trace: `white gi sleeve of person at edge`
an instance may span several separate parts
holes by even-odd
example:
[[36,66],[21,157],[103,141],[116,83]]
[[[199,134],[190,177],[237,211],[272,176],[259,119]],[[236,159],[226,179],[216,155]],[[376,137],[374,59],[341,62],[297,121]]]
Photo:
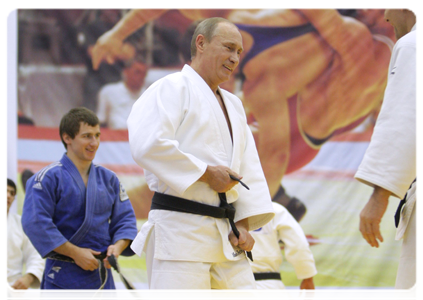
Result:
[[416,53],[415,44],[408,40],[415,31],[398,40],[394,48],[389,68],[387,85],[381,110],[377,120],[370,144],[355,176],[356,179],[371,186],[378,186],[392,192],[394,196],[402,199],[416,176],[416,59]]

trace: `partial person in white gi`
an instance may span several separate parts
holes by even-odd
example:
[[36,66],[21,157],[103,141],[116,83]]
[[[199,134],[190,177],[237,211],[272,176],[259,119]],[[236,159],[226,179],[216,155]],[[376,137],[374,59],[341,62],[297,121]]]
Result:
[[98,96],[98,106],[97,115],[102,126],[105,126],[111,129],[127,129],[127,124],[126,122],[134,103],[146,89],[145,79],[148,71],[148,66],[138,58],[137,58],[126,61],[122,73],[122,81],[107,84],[100,89]]
[[9,212],[11,206],[15,199],[16,191],[17,193],[16,185],[9,177],[7,180],[7,279],[10,286],[15,289],[39,288],[43,273],[45,262],[39,254],[23,231],[21,221],[21,216],[15,213]]
[[[247,124],[245,113],[240,99],[218,86],[228,80],[237,66],[243,49],[241,35],[235,25],[222,18],[211,18],[205,20],[197,26],[191,42],[192,60],[191,66],[185,65],[181,71],[164,77],[151,85],[134,105],[128,120],[129,143],[134,160],[145,170],[146,180],[151,190],[155,192],[148,218],[131,247],[139,255],[146,250],[146,256],[149,287],[153,289],[242,289],[255,288],[254,278],[244,251],[253,250],[254,240],[249,231],[262,227],[273,218],[274,213],[269,192],[261,166],[252,134]],[[167,204],[176,204],[175,210],[179,210],[181,201],[206,207],[206,211],[222,207],[220,195],[226,195],[227,200],[236,210],[234,221],[237,227],[231,231],[230,223],[226,219],[166,209],[154,209],[157,199],[169,199]],[[238,184],[237,179],[241,179],[248,186],[249,190]],[[233,232],[239,230],[239,239]]]
[[279,241],[283,241],[285,256],[288,262],[293,265],[297,278],[301,280],[300,289],[314,289],[313,277],[317,274],[314,258],[303,230],[299,224],[287,210],[286,208],[276,202],[272,202],[275,213],[275,217],[263,227],[256,230],[251,233],[255,241],[254,248],[254,261],[250,262],[256,281],[256,285],[258,289],[286,289],[282,281],[280,270],[283,260],[282,252],[280,248]]
[[388,80],[383,102],[369,146],[355,176],[360,181],[375,188],[373,193],[360,214],[360,230],[365,240],[373,247],[379,247],[379,242],[383,242],[383,238],[380,232],[380,222],[387,208],[390,195],[407,201],[400,211],[400,220],[397,229],[396,240],[403,240],[395,288],[400,289],[412,288],[416,281],[416,222],[415,218],[416,186],[415,180],[416,176],[416,16],[412,11],[405,9],[389,9],[384,12],[386,20],[394,27],[397,40],[393,51],[389,68]]

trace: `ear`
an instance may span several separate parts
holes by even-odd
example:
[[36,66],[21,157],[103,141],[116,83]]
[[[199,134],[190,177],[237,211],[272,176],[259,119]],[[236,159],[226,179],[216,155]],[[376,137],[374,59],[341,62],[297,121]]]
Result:
[[71,143],[72,139],[67,133],[63,133],[62,136],[63,139],[66,144],[69,145]]
[[206,42],[205,37],[201,34],[199,34],[196,39],[196,42],[197,52],[203,52],[205,47]]

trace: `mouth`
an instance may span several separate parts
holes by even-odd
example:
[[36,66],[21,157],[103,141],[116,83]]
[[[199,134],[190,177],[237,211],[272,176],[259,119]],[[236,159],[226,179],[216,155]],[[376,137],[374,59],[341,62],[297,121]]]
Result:
[[231,72],[233,72],[233,69],[226,65],[224,65],[222,66]]

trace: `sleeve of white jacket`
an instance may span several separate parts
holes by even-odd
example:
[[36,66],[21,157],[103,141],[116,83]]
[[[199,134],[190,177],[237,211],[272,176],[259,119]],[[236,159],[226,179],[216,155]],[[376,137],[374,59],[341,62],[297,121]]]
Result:
[[45,264],[45,260],[41,257],[28,238],[25,236],[23,241],[22,246],[23,259],[26,266],[25,274],[32,274],[39,280],[37,281],[35,280],[31,285],[32,288],[39,288],[41,282]]
[[393,54],[384,99],[369,146],[355,176],[360,181],[371,186],[379,186],[391,192],[398,198],[403,198],[412,182],[416,176],[416,94],[416,54],[415,49],[412,45],[402,43],[400,47]]
[[268,223],[274,216],[271,198],[265,177],[261,165],[254,140],[253,136],[249,127],[246,124],[246,144],[240,167],[239,175],[243,176],[242,180],[250,189],[248,190],[241,186],[238,188],[239,195],[239,199],[233,203],[236,210],[236,222],[249,217],[249,230],[252,231],[261,227]]
[[304,279],[312,277],[317,274],[314,258],[303,230],[299,224],[289,212],[282,206],[274,202],[274,206],[276,214],[274,222],[276,225],[279,239],[283,241],[284,245],[285,256],[287,260],[294,268],[298,279]]
[[204,173],[208,165],[190,154],[184,152],[179,149],[179,144],[175,137],[176,132],[184,116],[184,111],[188,106],[190,96],[185,84],[180,79],[176,80],[166,79],[157,82],[144,92],[140,99],[137,100],[132,109],[127,122],[130,148],[134,160],[143,168],[151,172],[172,189],[182,195],[186,189],[199,179]]

